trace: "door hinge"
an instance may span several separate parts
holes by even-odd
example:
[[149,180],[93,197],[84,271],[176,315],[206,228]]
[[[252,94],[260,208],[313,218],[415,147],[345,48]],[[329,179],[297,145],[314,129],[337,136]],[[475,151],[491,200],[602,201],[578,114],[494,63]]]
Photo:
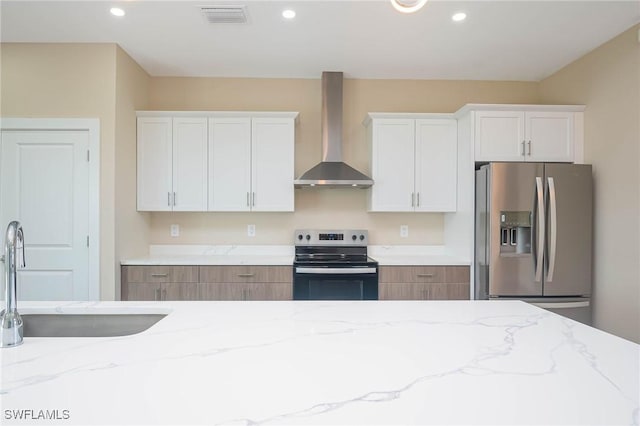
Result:
[[87,150],[87,162],[90,162],[90,150]]

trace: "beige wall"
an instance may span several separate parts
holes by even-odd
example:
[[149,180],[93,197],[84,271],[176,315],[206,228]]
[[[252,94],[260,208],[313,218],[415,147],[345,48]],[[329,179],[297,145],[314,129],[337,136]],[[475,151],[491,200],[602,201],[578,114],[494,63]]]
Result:
[[640,172],[640,45],[638,41],[640,26],[636,26],[598,48],[541,82],[540,87],[542,103],[568,103],[585,104],[585,163],[593,163],[594,189],[594,322],[596,327],[640,343]]
[[[443,244],[443,215],[423,213],[406,214],[390,213],[366,213],[366,191],[350,189],[305,189],[296,191],[295,213],[151,213],[151,242],[157,244],[173,243],[226,244],[290,244],[294,228],[319,228],[353,227],[369,229],[372,244]],[[150,110],[265,110],[298,111],[300,115],[296,131],[296,177],[321,160],[321,88],[320,79],[245,79],[201,78],[151,78],[149,104]],[[365,129],[361,124],[368,112],[453,112],[467,103],[538,103],[538,83],[530,82],[431,81],[394,80],[358,80],[346,79],[344,83],[344,161],[368,174],[369,166]],[[169,237],[170,224],[180,224],[181,236],[177,238]],[[409,225],[409,238],[399,238],[399,225]],[[246,237],[247,224],[256,224],[256,237]]]
[[112,44],[54,44],[2,43],[2,55],[1,109],[3,117],[100,118],[100,154],[101,158],[100,173],[100,267],[101,299],[114,299],[114,214],[115,134],[115,64],[116,46]]
[[149,76],[121,47],[116,48],[115,149],[116,162],[115,167],[115,234],[114,257],[115,298],[120,299],[120,268],[119,261],[124,258],[137,257],[148,253],[150,218],[148,213],[137,213],[136,208],[136,120],[135,110],[147,109],[149,82]]

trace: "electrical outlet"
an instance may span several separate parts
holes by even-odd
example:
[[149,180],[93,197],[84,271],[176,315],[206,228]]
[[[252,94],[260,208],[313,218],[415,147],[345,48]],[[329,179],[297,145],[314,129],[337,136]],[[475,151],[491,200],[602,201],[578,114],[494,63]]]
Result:
[[177,224],[172,224],[170,228],[170,233],[171,237],[179,237],[180,233],[179,225]]
[[409,228],[408,225],[401,225],[400,228],[400,236],[404,238],[408,237],[409,232]]
[[255,225],[251,224],[247,226],[247,235],[250,237],[255,237],[256,233]]

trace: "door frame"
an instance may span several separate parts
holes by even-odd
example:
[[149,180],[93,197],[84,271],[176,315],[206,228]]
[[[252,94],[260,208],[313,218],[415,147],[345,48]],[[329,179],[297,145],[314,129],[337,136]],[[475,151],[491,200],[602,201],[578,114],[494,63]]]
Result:
[[100,301],[100,120],[96,118],[0,118],[0,131],[13,130],[22,131],[47,130],[60,130],[87,131],[89,143],[89,194],[88,198],[89,206],[89,247],[88,282],[89,301]]

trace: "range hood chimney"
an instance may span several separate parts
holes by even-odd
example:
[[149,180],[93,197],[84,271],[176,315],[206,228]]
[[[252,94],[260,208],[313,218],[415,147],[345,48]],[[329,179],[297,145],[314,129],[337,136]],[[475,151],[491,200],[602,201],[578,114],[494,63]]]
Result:
[[307,171],[294,181],[295,187],[347,187],[368,188],[373,184],[373,180],[342,161],[342,132],[343,72],[322,72],[322,162]]

